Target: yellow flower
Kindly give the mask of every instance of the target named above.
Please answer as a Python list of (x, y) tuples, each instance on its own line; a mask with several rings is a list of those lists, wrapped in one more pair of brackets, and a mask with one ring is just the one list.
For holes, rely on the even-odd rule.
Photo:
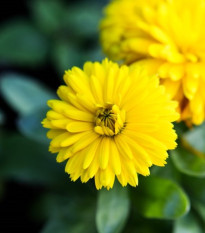
[(177, 103), (168, 99), (163, 86), (159, 86), (159, 80), (156, 76), (151, 78), (143, 75), (139, 68), (130, 68), (125, 65), (121, 67), (114, 63), (106, 59), (101, 63), (96, 62), (94, 63), (89, 62), (85, 63), (83, 70), (75, 67), (65, 72), (64, 79), (66, 84), (59, 87), (57, 93), (61, 100), (49, 100), (48, 105), (53, 109), (47, 112), (47, 116), (43, 121), (43, 126), (50, 129), (47, 134), (48, 138), (52, 139), (49, 150), (53, 153), (58, 153), (56, 161), (61, 162), (68, 159), (65, 170), (74, 182), (80, 177), (82, 182), (86, 182), (95, 176), (96, 189), (100, 189), (104, 186), (108, 189), (113, 187), (115, 176), (124, 187), (128, 183), (135, 187), (138, 183), (137, 173), (145, 176), (149, 175), (149, 167), (152, 165), (164, 166), (166, 164), (167, 150), (176, 148), (176, 135), (171, 122), (177, 120), (178, 114), (175, 110)]
[(120, 60), (127, 64), (131, 64), (140, 60), (142, 65), (150, 72), (158, 73), (162, 83), (164, 84), (170, 97), (179, 102), (178, 110), (181, 115), (181, 120), (196, 124), (201, 124), (205, 118), (205, 93), (204, 89), (205, 85), (205, 30), (203, 30), (205, 23), (205, 0), (114, 0), (105, 10), (105, 17), (101, 23), (101, 41), (105, 52), (114, 60)]

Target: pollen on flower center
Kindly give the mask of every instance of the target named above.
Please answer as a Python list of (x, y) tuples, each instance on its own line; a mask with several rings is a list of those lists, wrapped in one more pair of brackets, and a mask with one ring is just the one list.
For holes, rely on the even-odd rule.
[(116, 105), (109, 104), (108, 103), (106, 107), (99, 107), (96, 113), (96, 119), (95, 123), (96, 125), (94, 129), (98, 134), (106, 136), (113, 136), (118, 134), (122, 131), (125, 126), (125, 111), (118, 109), (120, 108)]

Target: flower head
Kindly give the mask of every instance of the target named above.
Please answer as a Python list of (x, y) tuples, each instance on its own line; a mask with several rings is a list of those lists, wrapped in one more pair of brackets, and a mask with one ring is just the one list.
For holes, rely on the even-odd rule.
[(176, 120), (178, 116), (175, 110), (176, 102), (170, 101), (165, 93), (164, 87), (159, 85), (159, 80), (156, 76), (151, 78), (143, 75), (140, 71), (139, 67), (131, 68), (125, 65), (121, 67), (114, 63), (106, 59), (101, 63), (96, 62), (94, 63), (89, 62), (85, 63), (83, 70), (75, 67), (65, 72), (64, 79), (66, 84), (59, 87), (57, 93), (61, 100), (49, 100), (48, 105), (53, 109), (48, 111), (47, 116), (43, 121), (43, 126), (50, 129), (47, 135), (52, 140), (50, 144), (50, 151), (54, 153), (58, 153), (56, 161), (61, 162), (68, 159), (65, 170), (70, 176), (73, 181), (77, 180), (80, 176), (82, 182), (86, 182), (95, 176), (95, 183), (98, 190), (103, 187), (112, 188), (116, 177), (123, 187), (128, 183), (135, 187), (138, 183), (137, 173), (145, 176), (149, 175), (149, 167), (152, 165), (164, 166), (166, 164), (167, 152), (168, 149), (174, 149), (176, 145), (176, 135), (171, 122)]
[(201, 124), (205, 117), (205, 94), (204, 90), (205, 84), (205, 32), (203, 28), (205, 24), (205, 0), (115, 0), (109, 4), (105, 11), (106, 15), (101, 24), (101, 39), (104, 50), (113, 60), (121, 60), (125, 63), (132, 64), (137, 61), (141, 60), (141, 65), (143, 64), (149, 72), (158, 73), (165, 87), (171, 98), (177, 100), (179, 104), (178, 110), (181, 114), (181, 120), (185, 120), (195, 124)]

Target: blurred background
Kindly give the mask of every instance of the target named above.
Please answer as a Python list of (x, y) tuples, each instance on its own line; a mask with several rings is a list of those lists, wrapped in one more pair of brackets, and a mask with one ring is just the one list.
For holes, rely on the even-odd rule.
[[(48, 142), (45, 135), (46, 131), (41, 127), (40, 122), (45, 116), (47, 99), (54, 98), (57, 88), (63, 81), (62, 77), (65, 70), (75, 65), (81, 67), (84, 62), (88, 60), (95, 61), (102, 60), (103, 56), (98, 39), (98, 25), (102, 15), (102, 9), (108, 0), (21, 0), (17, 1), (1, 1), (0, 16), (0, 216), (0, 233), (17, 231), (30, 233), (35, 232), (51, 233), (78, 232), (95, 232), (95, 226), (90, 222), (95, 220), (94, 215), (96, 192), (93, 184), (79, 185), (69, 181), (69, 176), (64, 173), (64, 164), (57, 164), (54, 155), (48, 153)], [(88, 205), (84, 202), (92, 202)], [(85, 213), (85, 203), (87, 207)]]

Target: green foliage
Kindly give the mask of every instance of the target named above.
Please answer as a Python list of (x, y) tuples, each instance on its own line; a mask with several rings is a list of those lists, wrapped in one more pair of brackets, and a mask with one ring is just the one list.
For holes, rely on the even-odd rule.
[(82, 65), (84, 61), (82, 55), (77, 47), (68, 41), (63, 41), (59, 40), (54, 43), (53, 46), (51, 57), (54, 65), (61, 75), (62, 77), (64, 70), (67, 70), (73, 67), (74, 66), (80, 66)]
[(117, 183), (116, 182), (113, 188), (114, 189), (109, 190), (109, 191), (104, 189), (99, 192), (96, 219), (97, 228), (99, 233), (117, 233), (121, 232), (125, 224), (129, 214), (130, 203), (129, 200), (128, 192), (127, 188), (123, 188)]
[(181, 146), (178, 146), (178, 148), (171, 152), (171, 157), (175, 165), (182, 173), (192, 176), (201, 177), (205, 177), (205, 161), (204, 159), (197, 156), (197, 155), (190, 151), (186, 149)]
[(47, 33), (45, 34), (51, 35), (56, 32), (58, 32), (58, 30), (61, 25), (61, 23), (66, 13), (65, 7), (63, 6), (62, 2), (55, 0), (48, 0), (50, 1), (42, 0), (37, 0), (30, 3), (30, 6), (32, 14), (35, 24), (39, 27), (42, 32), (43, 33)]
[(37, 110), (38, 109), (46, 105), (47, 100), (50, 99), (55, 98), (55, 95), (41, 84), (37, 82), (37, 81), (26, 76), (12, 73), (6, 73), (8, 74), (3, 74), (0, 78), (0, 90), (4, 97), (11, 106), (21, 115), (26, 115)]
[(189, 211), (190, 207), (189, 199), (182, 189), (177, 184), (170, 180), (157, 177), (151, 176), (147, 178), (140, 179), (140, 187), (133, 192), (133, 200), (138, 211), (141, 215), (148, 218), (171, 219), (175, 219), (181, 217)]
[[(53, 209), (52, 207), (52, 212), (56, 214), (56, 213), (60, 213), (56, 216), (52, 216), (45, 226), (41, 232), (42, 233), (68, 233), (66, 232), (73, 233), (84, 233), (85, 231), (91, 233), (96, 233), (95, 224), (95, 199), (86, 198), (85, 200), (77, 199), (73, 198), (72, 200), (64, 197), (64, 202), (62, 207), (58, 205), (56, 209), (54, 205), (52, 203), (51, 206), (55, 208)], [(59, 201), (62, 196), (61, 197), (57, 197)]]
[(1, 62), (5, 63), (10, 63), (16, 65), (31, 66), (38, 65), (44, 61), (48, 50), (47, 43), (46, 39), (30, 24), (23, 20), (15, 20), (15, 21), (7, 23), (1, 27), (0, 32), (0, 58)]
[(45, 107), (35, 112), (35, 114), (32, 112), (29, 114), (18, 119), (17, 124), (17, 126), (20, 132), (27, 137), (42, 143), (46, 144), (47, 146), (49, 145), (49, 141), (47, 137), (45, 137), (46, 134), (48, 130), (42, 127), (41, 122), (43, 118), (45, 118), (47, 110), (48, 110), (47, 107)]
[(172, 155), (167, 159), (167, 163), (166, 166), (162, 167), (154, 166), (151, 168), (151, 174), (158, 177), (161, 177), (172, 180), (176, 182), (178, 182), (180, 180), (180, 176), (181, 176), (179, 171), (176, 168), (173, 163), (171, 158), (170, 158)]
[(11, 106), (19, 113), (20, 117), (17, 121), (17, 126), (20, 132), (27, 137), (38, 141), (42, 143), (46, 143), (48, 145), (49, 140), (45, 137), (46, 133), (46, 129), (42, 127), (41, 122), (46, 115), (48, 109), (46, 105), (47, 100), (51, 99), (56, 98), (56, 95), (47, 88), (35, 80), (25, 76), (17, 74), (12, 73), (8, 73), (1, 76), (0, 83), (0, 89), (4, 97)]
[(175, 165), (179, 170), (181, 172), (188, 175), (192, 176), (201, 177), (205, 177), (205, 128), (205, 124), (203, 124), (199, 126), (187, 131), (182, 133), (180, 136), (181, 136), (181, 140), (178, 147), (174, 150), (169, 153), (171, 153), (171, 157)]
[[(99, 22), (102, 16), (102, 3), (93, 2), (92, 4), (85, 2), (83, 4), (75, 5), (68, 5), (61, 1), (53, 0), (49, 1), (45, 0), (38, 0), (36, 1), (28, 2), (33, 21), (29, 21), (25, 19), (17, 19), (5, 24), (0, 30), (0, 59), (3, 63), (21, 66), (34, 66), (41, 65), (48, 60), (52, 63), (61, 76), (65, 69), (70, 69), (73, 65), (82, 66), (86, 60), (102, 60), (103, 56), (98, 42)], [(88, 47), (87, 44), (91, 44)]]
[(173, 233), (203, 233), (202, 229), (199, 222), (196, 217), (193, 214), (189, 214), (185, 216), (177, 220), (176, 220)]
[(205, 154), (205, 123), (201, 125), (194, 128), (193, 128), (187, 132), (183, 135), (184, 140), (186, 140), (189, 144), (192, 147), (198, 151)]
[(205, 204), (201, 202), (197, 201), (194, 201), (193, 204), (193, 208), (196, 209), (196, 210), (200, 216), (202, 221), (203, 221), (204, 225), (204, 229), (205, 227)]
[(182, 184), (184, 187), (187, 193), (189, 193), (190, 198), (195, 201), (197, 201), (203, 204), (205, 203), (205, 179), (195, 177), (183, 176), (182, 179)]
[(93, 37), (93, 36), (97, 37), (97, 34), (99, 30), (99, 21), (101, 20), (102, 16), (102, 7), (94, 2), (91, 5), (88, 1), (87, 3), (82, 3), (81, 6), (70, 6), (65, 17), (64, 23), (65, 27), (68, 27), (71, 31), (73, 33), (78, 36), (83, 37)]
[(64, 182), (67, 177), (63, 170), (63, 165), (57, 165), (55, 159), (48, 151), (47, 146), (42, 145), (31, 140), (18, 134), (13, 134), (4, 132), (4, 134), (1, 141), (2, 145), (2, 152), (0, 156), (0, 177), (9, 178), (29, 183), (34, 183), (44, 185), (54, 186), (55, 185), (59, 186)]
[[(104, 56), (102, 54), (101, 49), (98, 43), (98, 25), (100, 20), (102, 16), (102, 8), (101, 4), (94, 2), (91, 4), (85, 2), (77, 6), (73, 5), (67, 5), (60, 1), (54, 0), (49, 1), (43, 0), (38, 0), (31, 4), (30, 5), (31, 11), (33, 16), (34, 22), (39, 29), (47, 38), (49, 40), (50, 54), (51, 61), (56, 69), (61, 76), (65, 70), (70, 68), (73, 66), (82, 66), (85, 61), (89, 60), (94, 61), (98, 60), (102, 60)], [(88, 47), (83, 44), (88, 44), (86, 43), (93, 44)]]

